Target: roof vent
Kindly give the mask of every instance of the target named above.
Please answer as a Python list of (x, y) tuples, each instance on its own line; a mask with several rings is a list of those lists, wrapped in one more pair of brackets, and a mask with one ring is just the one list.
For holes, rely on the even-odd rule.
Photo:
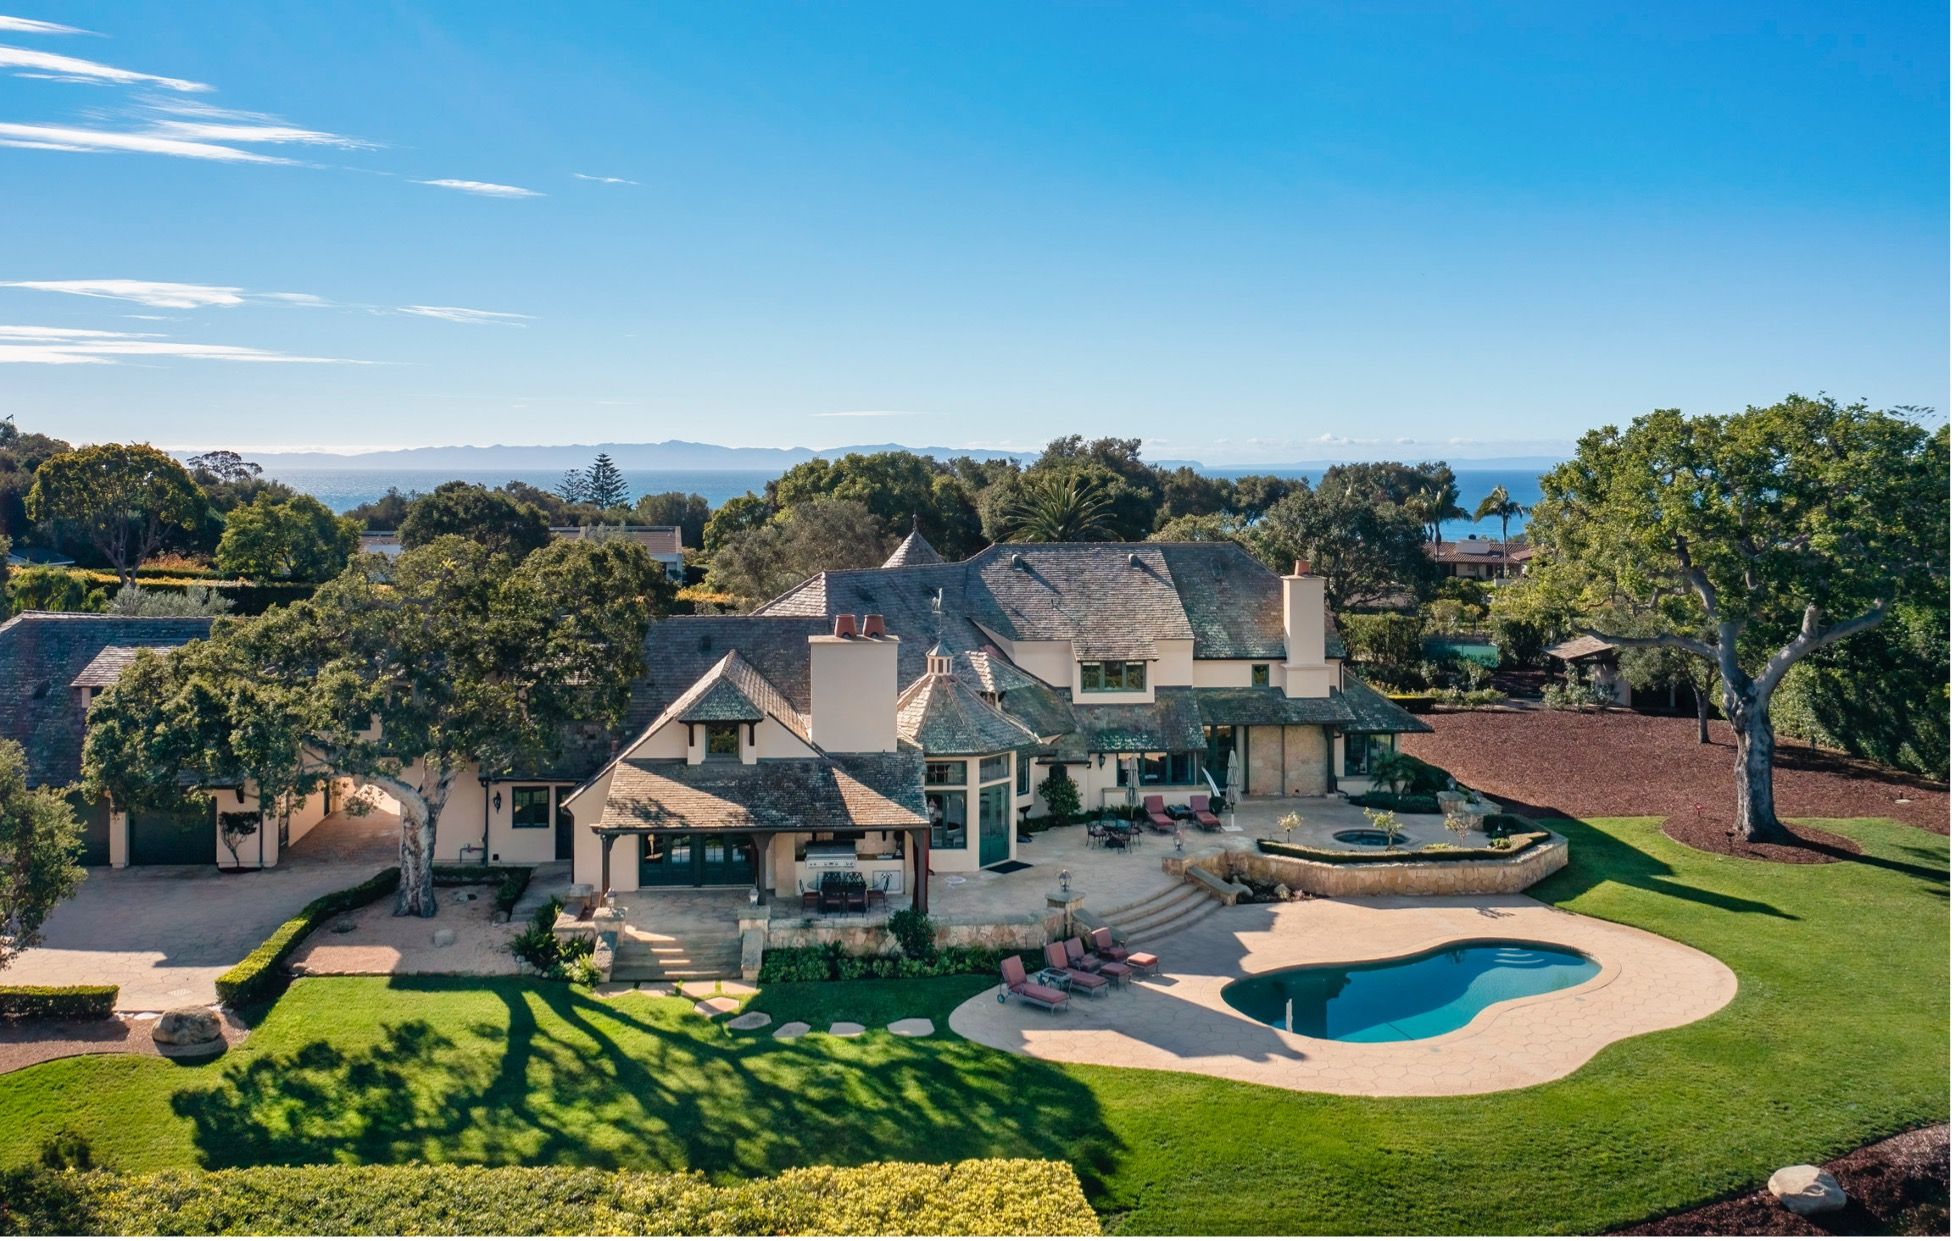
[(885, 618), (880, 614), (871, 613), (863, 615), (862, 622), (862, 636), (866, 638), (881, 638), (886, 636)]
[(1305, 576), (1311, 573), (1309, 561), (1302, 559), (1296, 559), (1294, 567), (1294, 575), (1299, 576)]
[(1027, 567), (1027, 563), (1023, 555), (1016, 552), (1011, 555), (1009, 562), (1010, 567), (1017, 570), (1025, 570)]
[(834, 620), (833, 636), (840, 638), (849, 638), (857, 636), (856, 620), (854, 614), (844, 613), (836, 616)]
[(699, 649), (704, 652), (712, 649), (713, 644), (712, 637), (710, 633), (703, 632), (699, 638)]
[(1131, 551), (1128, 555), (1127, 560), (1129, 567), (1139, 569), (1144, 568), (1144, 563), (1139, 553)]

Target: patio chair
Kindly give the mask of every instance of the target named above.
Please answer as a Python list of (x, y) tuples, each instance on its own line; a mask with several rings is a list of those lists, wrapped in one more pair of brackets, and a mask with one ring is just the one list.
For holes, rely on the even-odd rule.
[(887, 908), (890, 883), (894, 876), (891, 872), (886, 871), (879, 874), (875, 885), (869, 888), (867, 892), (868, 904), (873, 908)]
[(999, 964), (1005, 994), (1015, 996), (1025, 1003), (1041, 1007), (1051, 1012), (1066, 1008), (1071, 1000), (1065, 992), (1041, 985), (1028, 979), (1023, 963), (1017, 955), (1004, 957)]
[(1101, 927), (1091, 931), (1090, 938), (1097, 956), (1127, 965), (1138, 974), (1159, 972), (1159, 959), (1155, 954), (1131, 950), (1116, 943), (1111, 928)]
[(1098, 821), (1092, 821), (1087, 824), (1087, 840), (1090, 848), (1106, 844), (1106, 833), (1103, 824)]
[(1072, 968), (1063, 944), (1056, 941), (1047, 944), (1043, 952), (1048, 969), (1062, 973), (1066, 977), (1068, 990), (1085, 992), (1097, 998), (1106, 994), (1111, 981), (1097, 972)]
[(868, 890), (866, 885), (857, 883), (848, 885), (844, 889), (846, 912), (868, 912)]
[(1142, 807), (1145, 818), (1151, 827), (1157, 831), (1166, 832), (1173, 829), (1174, 822), (1165, 807), (1164, 798), (1160, 795), (1149, 795), (1144, 798)]
[(1117, 961), (1102, 958), (1087, 950), (1081, 937), (1074, 937), (1064, 941), (1063, 950), (1071, 968), (1098, 973), (1113, 983), (1120, 984), (1130, 981), (1134, 971), (1127, 965)]
[(1189, 799), (1189, 811), (1195, 822), (1206, 831), (1218, 831), (1221, 827), (1221, 821), (1212, 810), (1208, 794), (1192, 794)]
[(818, 910), (820, 903), (820, 892), (803, 881), (798, 879), (798, 888), (801, 899), (801, 907), (805, 913)]

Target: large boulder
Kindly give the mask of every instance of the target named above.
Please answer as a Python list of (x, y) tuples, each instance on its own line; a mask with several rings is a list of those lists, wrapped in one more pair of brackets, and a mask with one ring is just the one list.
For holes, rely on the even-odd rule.
[(1846, 1205), (1846, 1197), (1838, 1182), (1829, 1172), (1812, 1165), (1795, 1165), (1778, 1169), (1768, 1181), (1768, 1189), (1784, 1207), (1797, 1214), (1804, 1216), (1840, 1210)]
[(160, 1046), (175, 1048), (199, 1047), (223, 1040), (222, 1026), (216, 1013), (201, 1007), (186, 1007), (166, 1011), (159, 1019), (151, 1037)]

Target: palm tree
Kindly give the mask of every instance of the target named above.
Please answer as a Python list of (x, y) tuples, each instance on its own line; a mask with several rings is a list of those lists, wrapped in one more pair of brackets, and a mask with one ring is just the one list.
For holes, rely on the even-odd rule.
[(1094, 541), (1112, 539), (1112, 506), (1101, 486), (1078, 474), (1050, 475), (1029, 481), (1023, 497), (1007, 511), (1007, 525), (1013, 541), (1044, 542)]
[(1459, 505), (1459, 490), (1452, 483), (1444, 487), (1426, 488), (1416, 492), (1405, 505), (1431, 535), (1431, 542), (1439, 549), (1442, 525), (1449, 520), (1467, 519), (1471, 515)]
[(1512, 500), (1505, 485), (1497, 484), (1478, 506), (1473, 515), (1474, 520), (1479, 521), (1490, 516), (1497, 516), (1501, 522), (1502, 538), (1502, 573), (1504, 577), (1509, 576), (1508, 547), (1507, 533), (1510, 520), (1522, 517), (1527, 510)]

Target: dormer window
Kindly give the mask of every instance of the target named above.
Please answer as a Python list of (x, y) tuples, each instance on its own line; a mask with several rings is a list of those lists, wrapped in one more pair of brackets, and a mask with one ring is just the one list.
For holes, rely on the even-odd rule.
[(723, 760), (738, 761), (740, 757), (740, 725), (736, 723), (711, 723), (704, 726), (705, 736), (704, 752), (707, 761), (719, 761)]
[(1082, 691), (1112, 693), (1147, 692), (1147, 662), (1111, 660), (1107, 661), (1085, 661), (1080, 664), (1080, 683)]
[(1253, 687), (1268, 687), (1270, 683), (1270, 665), (1261, 663), (1251, 665), (1250, 674), (1250, 682)]

